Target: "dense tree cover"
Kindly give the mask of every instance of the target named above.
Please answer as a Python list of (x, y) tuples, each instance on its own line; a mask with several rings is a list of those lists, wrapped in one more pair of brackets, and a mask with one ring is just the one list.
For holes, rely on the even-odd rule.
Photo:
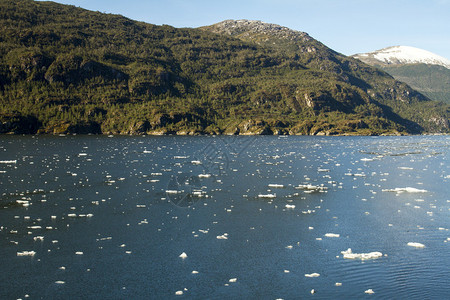
[(314, 39), (286, 38), (275, 35), (269, 31), (265, 34), (235, 36), (218, 32), (217, 27), (195, 29), (153, 25), (134, 21), (121, 16), (89, 11), (72, 6), (27, 0), (0, 0), (0, 132), (95, 133), (126, 133), (133, 134), (152, 133), (315, 134), (364, 134), (442, 132), (449, 131), (449, 106), (430, 101), (425, 97), (381, 71), (332, 51)]
[(450, 70), (442, 66), (421, 64), (408, 64), (406, 65), (395, 65), (377, 66), (391, 75), (395, 78), (406, 83), (416, 90), (433, 100), (441, 101), (450, 104)]

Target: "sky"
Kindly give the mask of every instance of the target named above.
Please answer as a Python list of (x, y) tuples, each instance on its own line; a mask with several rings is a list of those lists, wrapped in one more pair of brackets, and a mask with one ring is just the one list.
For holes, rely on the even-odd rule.
[(278, 24), (296, 30), (305, 32), (334, 50), (347, 55), (369, 52), (387, 47), (400, 45), (416, 47), (433, 52), (450, 60), (450, 0), (224, 0), (220, 1), (208, 0), (58, 0), (54, 2), (73, 5), (91, 10), (122, 15), (132, 19), (158, 25), (166, 24), (176, 27), (197, 27), (214, 24), (227, 19), (246, 19)]

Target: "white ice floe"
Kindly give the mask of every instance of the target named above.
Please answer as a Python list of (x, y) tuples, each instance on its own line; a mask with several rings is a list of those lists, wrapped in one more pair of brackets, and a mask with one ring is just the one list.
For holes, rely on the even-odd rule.
[(77, 255), (81, 255), (85, 254), (81, 251), (78, 251), (74, 253)]
[(197, 160), (194, 160), (190, 162), (195, 165), (198, 165), (202, 164), (201, 161)]
[(276, 198), (276, 194), (259, 194), (258, 197), (261, 198)]
[(233, 278), (229, 279), (230, 284), (231, 283), (233, 283), (237, 282), (237, 278)]
[(65, 282), (63, 281), (57, 281), (54, 283), (59, 284), (65, 284)]
[(368, 161), (372, 161), (375, 159), (369, 158), (362, 158), (361, 161), (370, 162)]
[(285, 207), (288, 209), (294, 209), (295, 207), (295, 205), (286, 204)]
[(175, 190), (166, 190), (166, 193), (169, 194), (174, 194), (181, 193), (181, 191)]
[(326, 233), (325, 236), (326, 237), (336, 238), (340, 237), (340, 234), (330, 233)]
[(305, 184), (301, 184), (299, 185), (294, 188), (299, 189), (305, 190), (304, 191), (305, 193), (320, 192), (326, 192), (327, 189), (328, 188), (322, 185), (318, 186), (320, 185)]
[(199, 272), (195, 270), (194, 271), (193, 269), (192, 274), (199, 274)]
[(210, 178), (211, 176), (211, 174), (199, 174), (198, 177), (201, 178)]
[(338, 282), (337, 283), (336, 281), (335, 286), (342, 286), (342, 283)]
[(374, 294), (375, 292), (371, 289), (369, 289), (364, 292), (367, 294)]
[(419, 248), (425, 248), (425, 245), (421, 243), (415, 242), (408, 242), (407, 245), (412, 247)]
[(284, 185), (282, 184), (268, 184), (268, 187), (275, 188), (284, 188)]
[(178, 256), (183, 259), (184, 259), (188, 257), (186, 253), (184, 252)]
[(427, 190), (423, 189), (419, 189), (411, 187), (404, 187), (406, 188), (402, 188), (386, 189), (382, 189), (383, 192), (391, 192), (402, 193), (406, 192), (411, 193), (424, 193), (428, 192)]
[(305, 277), (314, 278), (314, 277), (318, 277), (321, 275), (318, 273), (313, 273), (309, 274), (305, 274)]
[(380, 252), (376, 251), (377, 252), (361, 253), (353, 253), (350, 247), (345, 251), (341, 251), (341, 254), (343, 254), (344, 259), (358, 259), (362, 260), (375, 259), (382, 257), (384, 255)]
[(176, 291), (175, 295), (183, 295), (183, 291), (181, 290), (177, 291)]
[(37, 253), (34, 251), (24, 251), (20, 252), (17, 252), (17, 256), (33, 256)]
[(16, 164), (17, 162), (17, 160), (1, 160), (0, 163), (7, 164)]
[(228, 233), (224, 233), (223, 235), (220, 235), (216, 237), (217, 239), (226, 240), (228, 239)]
[(43, 241), (44, 239), (44, 237), (42, 236), (37, 236), (33, 238), (35, 242), (36, 241)]

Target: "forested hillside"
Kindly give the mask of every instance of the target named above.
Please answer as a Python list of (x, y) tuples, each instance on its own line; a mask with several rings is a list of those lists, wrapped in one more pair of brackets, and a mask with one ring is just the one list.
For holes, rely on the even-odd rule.
[[(168, 133), (191, 134), (381, 134), (449, 132), (450, 106), (429, 99), (385, 73), (354, 59), (340, 55), (304, 33), (290, 30), (281, 26), (251, 21), (229, 21), (198, 29), (158, 26), (131, 20), (121, 16), (89, 11), (77, 7), (46, 2), (0, 0), (0, 133), (50, 133), (163, 134)], [(239, 25), (236, 33), (229, 24)]]

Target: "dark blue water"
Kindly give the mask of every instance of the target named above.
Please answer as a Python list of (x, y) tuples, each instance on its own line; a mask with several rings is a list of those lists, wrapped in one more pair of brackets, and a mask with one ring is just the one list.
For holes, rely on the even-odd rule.
[[(445, 299), (450, 295), (450, 171), (449, 162), (450, 136), (382, 137), (225, 137), (23, 136), (1, 136), (0, 144), (0, 299), (65, 299), (69, 298), (124, 299), (165, 299), (169, 298), (224, 299), (286, 299), (314, 297), (320, 299), (380, 298)], [(365, 260), (344, 258), (341, 252), (350, 248), (355, 253), (382, 252), (382, 257)], [(410, 242), (419, 243), (424, 247), (408, 246)], [(184, 259), (179, 257), (183, 252), (188, 256)]]

